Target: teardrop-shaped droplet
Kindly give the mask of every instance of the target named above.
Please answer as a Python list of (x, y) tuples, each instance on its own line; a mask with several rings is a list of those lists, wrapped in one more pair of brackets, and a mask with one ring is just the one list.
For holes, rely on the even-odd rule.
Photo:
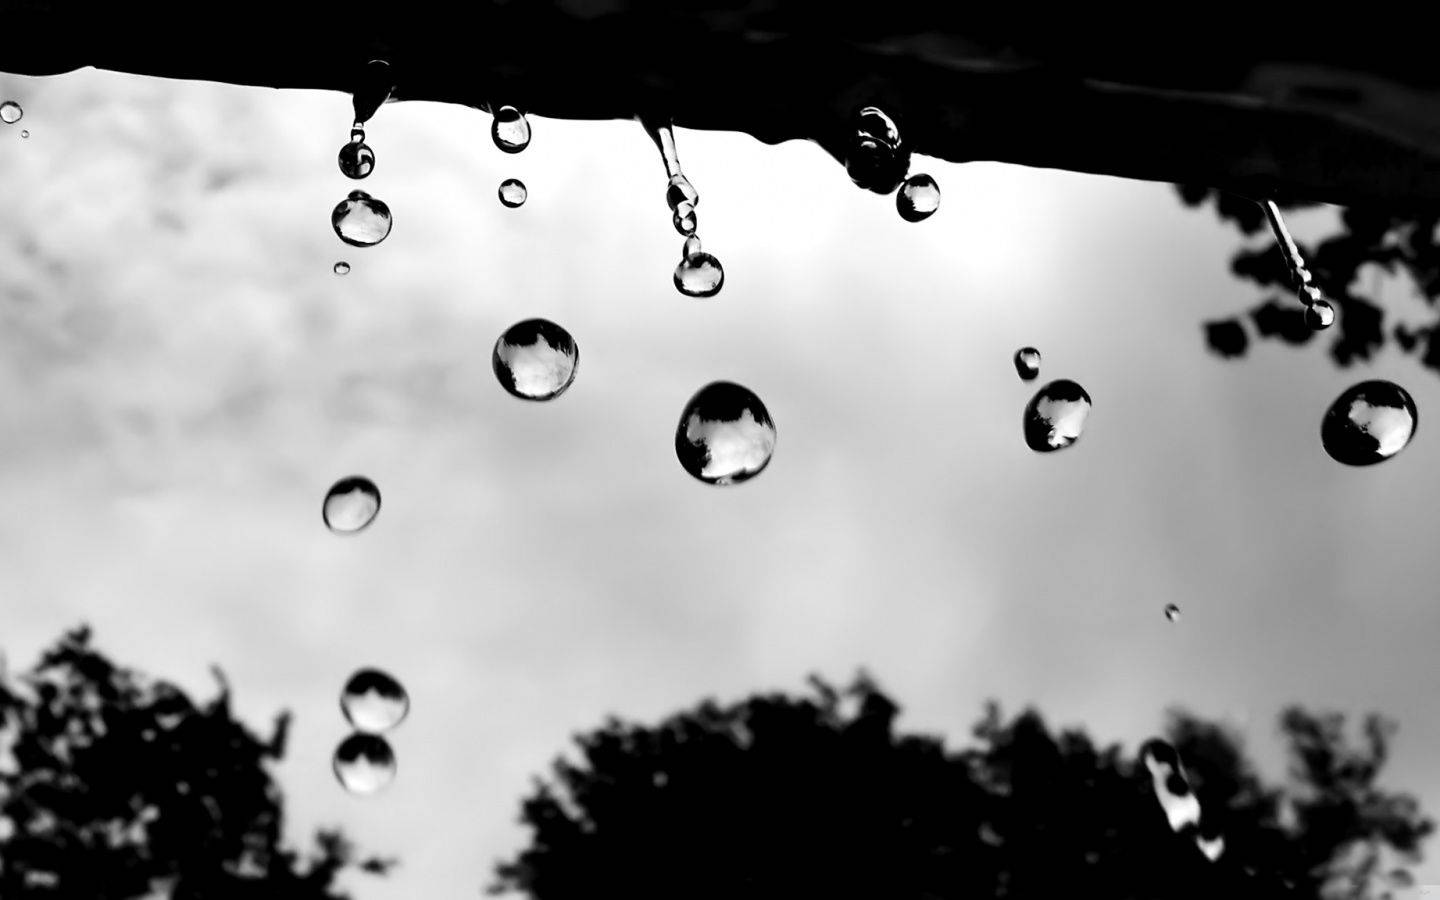
[(1023, 419), (1024, 438), (1028, 446), (1036, 452), (1049, 452), (1069, 447), (1080, 438), (1092, 404), (1090, 396), (1078, 383), (1062, 379), (1050, 383), (1040, 389), (1026, 406)]
[(336, 748), (332, 762), (333, 770), (342, 787), (352, 794), (365, 795), (373, 794), (388, 786), (395, 779), (397, 764), (393, 750), (384, 738), (371, 734), (355, 733), (344, 739)]
[(496, 146), (507, 153), (518, 153), (527, 148), (531, 138), (530, 126), (524, 114), (512, 106), (501, 106), (495, 113), (492, 125), (492, 137)]
[(724, 270), (718, 259), (710, 253), (701, 251), (683, 258), (676, 268), (674, 274), (674, 284), (681, 293), (691, 297), (708, 298), (718, 293), (724, 285)]
[(377, 516), (381, 506), (381, 498), (377, 487), (371, 480), (362, 476), (352, 476), (337, 481), (326, 494), (322, 508), (322, 517), (327, 527), (333, 532), (340, 534), (352, 534), (362, 530), (372, 523)]
[(672, 215), (672, 222), (677, 232), (683, 236), (693, 235), (698, 227), (698, 219), (693, 205), (688, 202), (682, 201), (675, 209)]
[(1179, 755), (1170, 744), (1153, 738), (1141, 747), (1140, 758), (1152, 777), (1152, 787), (1172, 830), (1176, 832), (1199, 825), (1201, 811), (1200, 804), (1186, 777)]
[(685, 241), (682, 247), (682, 258), (689, 258), (701, 252), (702, 246), (700, 238), (696, 235), (690, 235)]
[(776, 427), (766, 407), (752, 391), (732, 382), (718, 381), (705, 386), (692, 397), (681, 414), (675, 438), (676, 454), (684, 470), (700, 481), (717, 485), (737, 484), (755, 476), (765, 469), (772, 457), (777, 439)]
[(363, 142), (348, 142), (340, 148), (338, 155), (338, 167), (343, 174), (352, 179), (362, 179), (366, 177), (373, 171), (375, 164), (375, 156), (373, 150)]
[(13, 101), (6, 101), (0, 104), (0, 120), (7, 124), (13, 124), (19, 121), (23, 116), (23, 109), (19, 104)]
[(1032, 381), (1038, 377), (1041, 364), (1041, 353), (1034, 347), (1024, 347), (1016, 351), (1014, 358), (1014, 364), (1019, 377), (1024, 381)]
[(1167, 620), (1174, 622), (1178, 620), (1180, 616), (1180, 608), (1175, 604), (1171, 603), (1166, 605), (1164, 609), (1164, 613)]
[(388, 60), (381, 58), (368, 60), (357, 75), (351, 101), (357, 126), (366, 122), (375, 114), (379, 107), (390, 100), (395, 89), (396, 77), (393, 68)]
[(388, 674), (372, 668), (366, 668), (357, 671), (349, 678), (342, 689), (340, 701), (342, 711), (346, 718), (357, 731), (369, 734), (377, 734), (394, 728), (407, 716), (410, 705), (408, 694), (400, 683)]
[(356, 190), (350, 193), (346, 200), (340, 202), (332, 213), (332, 225), (337, 235), (347, 244), (362, 247), (377, 245), (387, 237), (392, 227), (392, 217), (388, 206), (382, 201), (373, 198), (365, 192)]
[(340, 276), (346, 275), (351, 271), (351, 267), (349, 263), (343, 260), (335, 262), (332, 268), (335, 275)]
[(682, 203), (688, 203), (692, 208), (698, 205), (699, 197), (698, 193), (684, 174), (678, 174), (669, 179), (666, 196), (668, 206), (674, 211)]
[(856, 185), (883, 195), (891, 193), (904, 181), (909, 168), (910, 151), (903, 145), (898, 127), (893, 119), (878, 107), (866, 107), (856, 114), (854, 133), (845, 160), (847, 171)]
[(1308, 305), (1305, 310), (1304, 317), (1306, 324), (1313, 330), (1323, 330), (1329, 327), (1335, 321), (1336, 315), (1334, 307), (1327, 301), (1323, 299), (1319, 299)]
[(1330, 407), (1322, 421), (1321, 436), (1324, 449), (1333, 459), (1346, 465), (1365, 466), (1388, 460), (1405, 448), (1413, 437), (1418, 424), (1418, 412), (1413, 400), (1406, 390), (1391, 382), (1375, 380), (1359, 383), (1344, 391)]
[(517, 179), (510, 178), (501, 183), (498, 190), (498, 194), (501, 204), (509, 208), (515, 208), (524, 204), (528, 196), (528, 192), (524, 183)]
[(918, 222), (927, 219), (937, 211), (940, 201), (940, 193), (938, 185), (932, 177), (926, 174), (918, 174), (907, 178), (896, 195), (897, 209), (901, 217), (908, 222)]
[(544, 401), (553, 399), (563, 393), (573, 382), (578, 364), (578, 347), (570, 334), (563, 327), (544, 319), (529, 319), (513, 325), (499, 337), (492, 353), (492, 366), (501, 386), (512, 395), (525, 400)]

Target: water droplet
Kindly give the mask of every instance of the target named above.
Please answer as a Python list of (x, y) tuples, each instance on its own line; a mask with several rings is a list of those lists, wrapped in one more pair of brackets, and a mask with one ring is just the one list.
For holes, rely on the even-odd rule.
[(704, 298), (714, 296), (722, 289), (724, 281), (724, 271), (718, 259), (711, 254), (702, 251), (685, 257), (677, 266), (674, 273), (674, 283), (678, 290), (687, 296)]
[(350, 193), (347, 199), (338, 204), (332, 213), (332, 225), (337, 235), (347, 244), (363, 247), (378, 244), (389, 235), (392, 225), (392, 217), (388, 206), (382, 201), (373, 198), (365, 192), (356, 190)]
[(682, 201), (675, 209), (672, 216), (672, 223), (679, 234), (686, 236), (694, 234), (698, 227), (698, 220), (693, 205)]
[(1176, 832), (1198, 825), (1201, 813), (1200, 805), (1186, 777), (1177, 752), (1166, 742), (1159, 740), (1149, 740), (1141, 749), (1141, 758), (1152, 778), (1152, 786), (1172, 830)]
[(373, 171), (375, 164), (375, 155), (372, 149), (364, 143), (352, 141), (343, 145), (340, 149), (338, 155), (338, 165), (341, 173), (352, 179), (362, 179), (366, 177)]
[(1164, 613), (1168, 621), (1174, 622), (1178, 620), (1180, 616), (1180, 608), (1175, 604), (1172, 603), (1167, 605), (1164, 610)]
[(28, 139), (31, 133), (27, 130), (22, 130), (20, 133), (20, 137), (23, 139)]
[(372, 668), (357, 670), (344, 685), (340, 699), (341, 709), (346, 718), (357, 731), (369, 734), (377, 734), (395, 727), (407, 716), (410, 705), (408, 694), (400, 683), (388, 674)]
[(496, 146), (507, 153), (518, 153), (527, 148), (531, 138), (530, 126), (524, 114), (512, 106), (506, 105), (495, 112), (492, 124), (492, 137)]
[(856, 114), (856, 129), (859, 134), (870, 137), (892, 146), (898, 146), (900, 142), (900, 135), (898, 125), (889, 115), (879, 108), (871, 106), (863, 108)]
[(1418, 411), (1412, 398), (1404, 389), (1389, 381), (1367, 381), (1352, 386), (1340, 395), (1325, 414), (1321, 427), (1322, 445), (1332, 458), (1346, 465), (1361, 466), (1379, 463), (1396, 455), (1408, 445), (1418, 425)]
[(0, 104), (0, 120), (7, 124), (13, 124), (19, 121), (23, 115), (23, 110), (19, 104), (13, 101), (6, 101)]
[(1014, 364), (1020, 378), (1024, 381), (1032, 381), (1038, 377), (1041, 364), (1041, 353), (1033, 347), (1025, 347), (1015, 352), (1014, 359)]
[(501, 386), (512, 395), (522, 399), (538, 401), (550, 400), (562, 394), (573, 382), (578, 364), (578, 347), (569, 333), (559, 325), (544, 319), (529, 319), (513, 325), (497, 340), (492, 356), (492, 366)]
[(388, 60), (378, 58), (367, 61), (358, 74), (355, 90), (352, 95), (352, 105), (357, 126), (369, 120), (383, 103), (389, 100), (395, 88), (395, 77), (393, 69)]
[(910, 153), (902, 144), (898, 127), (892, 118), (877, 107), (866, 107), (857, 113), (854, 133), (845, 160), (847, 171), (857, 186), (885, 195), (896, 190), (904, 180), (909, 169)]
[(691, 235), (685, 239), (682, 249), (682, 257), (687, 259), (701, 252), (702, 248), (701, 241), (698, 235)]
[(350, 142), (358, 144), (365, 142), (366, 137), (366, 133), (363, 127), (363, 123), (357, 121), (353, 125), (350, 134)]
[(1319, 299), (1308, 305), (1304, 313), (1305, 322), (1313, 330), (1323, 330), (1329, 327), (1335, 321), (1336, 315), (1334, 308), (1329, 302), (1323, 299)]
[(692, 208), (698, 205), (699, 197), (698, 193), (684, 174), (677, 174), (669, 179), (666, 195), (667, 204), (673, 211), (682, 203), (688, 203)]
[(393, 751), (385, 739), (376, 735), (356, 733), (345, 738), (336, 748), (332, 763), (334, 772), (342, 787), (352, 794), (367, 795), (380, 791), (393, 781), (397, 770), (397, 762)]
[(1025, 442), (1035, 452), (1049, 452), (1069, 447), (1079, 439), (1092, 405), (1090, 395), (1078, 384), (1069, 380), (1061, 379), (1048, 384), (1038, 391), (1025, 408), (1023, 420)]
[(697, 479), (710, 484), (722, 485), (737, 484), (757, 475), (766, 468), (773, 454), (777, 437), (776, 427), (763, 403), (752, 391), (735, 383), (718, 381), (705, 386), (692, 397), (681, 414), (675, 439), (676, 455), (685, 471)]
[(333, 266), (333, 271), (335, 275), (342, 276), (347, 274), (351, 271), (351, 267), (349, 263), (345, 261), (337, 261)]
[(940, 193), (938, 185), (931, 176), (924, 174), (917, 174), (905, 180), (896, 196), (897, 209), (901, 217), (908, 222), (921, 222), (937, 212), (940, 201)]
[(498, 190), (498, 194), (501, 204), (509, 208), (515, 208), (524, 204), (528, 196), (527, 188), (519, 179), (510, 178), (501, 183)]
[(378, 489), (372, 481), (362, 476), (352, 476), (337, 481), (326, 494), (322, 509), (322, 517), (327, 527), (333, 532), (341, 534), (356, 533), (372, 523), (380, 511), (381, 499)]

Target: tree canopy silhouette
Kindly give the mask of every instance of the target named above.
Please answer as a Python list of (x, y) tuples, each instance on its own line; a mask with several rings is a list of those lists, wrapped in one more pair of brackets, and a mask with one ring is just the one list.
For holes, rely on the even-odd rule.
[(271, 735), (264, 741), (231, 715), (228, 686), (218, 669), (219, 695), (199, 705), (175, 686), (115, 665), (92, 647), (88, 627), (68, 632), (30, 671), (13, 678), (0, 669), (0, 897), (110, 898), (278, 898), (282, 900), (340, 900), (332, 881), (347, 865), (382, 874), (392, 862), (374, 858), (358, 861), (351, 845), (339, 831), (321, 831), (307, 856), (282, 846), (282, 794), (267, 768), (284, 754), (289, 714), (278, 715)]
[[(618, 896), (629, 898), (797, 897), (976, 898), (1100, 897), (1117, 900), (1222, 896), (1370, 898), (1390, 885), (1405, 884), (1431, 826), (1412, 797), (1375, 786), (1395, 726), (1376, 716), (1366, 718), (1363, 743), (1352, 747), (1341, 716), (1288, 708), (1280, 724), (1294, 764), (1287, 784), (1265, 785), (1247, 760), (1239, 737), (1223, 726), (1172, 710), (1165, 732), (1173, 749), (1201, 811), (1198, 828), (1172, 829), (1144, 759), (1129, 756), (1117, 745), (1099, 747), (1080, 730), (1051, 731), (1033, 709), (1007, 721), (993, 702), (974, 730), (976, 745), (952, 751), (939, 738), (896, 731), (897, 704), (863, 675), (843, 692), (816, 678), (807, 696), (757, 695), (724, 708), (710, 700), (651, 727), (610, 719), (601, 729), (577, 737), (581, 761), (558, 760), (521, 807), (533, 841), (512, 860), (499, 864), (491, 893), (517, 892), (541, 900)], [(1221, 848), (1213, 861), (1200, 849), (1202, 836)]]

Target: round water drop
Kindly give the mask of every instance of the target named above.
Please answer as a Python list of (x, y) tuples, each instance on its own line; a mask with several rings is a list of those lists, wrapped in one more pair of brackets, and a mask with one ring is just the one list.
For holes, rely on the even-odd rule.
[(397, 770), (397, 764), (393, 750), (385, 739), (376, 735), (356, 733), (345, 738), (336, 748), (332, 763), (334, 772), (341, 785), (351, 794), (370, 795), (380, 791), (393, 781)]
[(389, 208), (384, 202), (373, 198), (365, 192), (356, 190), (350, 193), (347, 199), (338, 204), (332, 213), (332, 225), (337, 235), (347, 244), (363, 247), (377, 245), (389, 235), (392, 225), (392, 218)]
[(13, 124), (19, 121), (23, 116), (23, 111), (20, 105), (13, 101), (6, 101), (0, 104), (0, 120), (7, 124)]
[(518, 153), (527, 148), (531, 138), (530, 126), (525, 116), (514, 107), (506, 105), (500, 108), (494, 115), (492, 126), (492, 137), (496, 146), (507, 153)]
[(672, 210), (676, 210), (681, 203), (688, 203), (693, 207), (698, 205), (699, 197), (698, 192), (683, 174), (677, 174), (669, 179), (666, 195), (667, 204)]
[(375, 164), (375, 155), (372, 149), (364, 143), (362, 134), (362, 141), (354, 141), (344, 144), (338, 152), (338, 165), (341, 173), (352, 179), (362, 179), (366, 177), (373, 171)]
[(897, 209), (901, 217), (908, 222), (921, 222), (937, 212), (940, 201), (940, 193), (938, 185), (930, 175), (918, 174), (907, 179), (901, 187), (896, 196)]
[(1041, 362), (1041, 353), (1034, 347), (1025, 347), (1015, 352), (1014, 359), (1014, 364), (1020, 378), (1024, 381), (1033, 381), (1039, 376)]
[(407, 692), (399, 682), (389, 675), (376, 669), (367, 668), (356, 671), (343, 686), (340, 700), (341, 708), (347, 720), (357, 731), (369, 734), (377, 734), (397, 726), (408, 714), (410, 703)]
[(738, 484), (755, 476), (765, 469), (772, 457), (777, 439), (776, 427), (766, 407), (752, 391), (732, 382), (718, 381), (705, 386), (692, 397), (681, 414), (675, 437), (676, 454), (684, 470), (702, 482), (718, 485)]
[(897, 189), (906, 178), (910, 161), (910, 153), (902, 144), (898, 127), (892, 118), (877, 107), (866, 107), (857, 114), (854, 134), (846, 153), (845, 164), (848, 173), (857, 186), (882, 194), (887, 194)]
[(22, 130), (20, 133), (20, 137), (23, 139), (28, 139), (31, 133), (27, 130)]
[(1069, 447), (1079, 439), (1092, 405), (1090, 396), (1078, 383), (1062, 379), (1050, 383), (1039, 390), (1026, 406), (1023, 418), (1024, 437), (1028, 447), (1037, 452), (1049, 452)]
[(372, 523), (377, 516), (381, 506), (381, 498), (377, 486), (370, 480), (362, 476), (352, 476), (337, 481), (326, 494), (322, 508), (322, 517), (327, 527), (333, 532), (341, 534), (350, 534), (358, 532)]
[(677, 266), (674, 273), (674, 283), (678, 290), (687, 296), (705, 298), (712, 297), (720, 291), (724, 282), (724, 271), (718, 259), (711, 254), (701, 251), (685, 257)]
[(682, 257), (687, 259), (701, 252), (702, 248), (701, 242), (698, 235), (691, 235), (685, 239), (682, 249)]
[(1177, 621), (1180, 617), (1180, 608), (1175, 604), (1172, 603), (1165, 606), (1164, 613), (1168, 621), (1173, 622)]
[(510, 178), (501, 183), (498, 190), (498, 194), (501, 204), (509, 208), (515, 208), (524, 204), (528, 196), (527, 188), (519, 179)]
[(1304, 313), (1305, 322), (1311, 329), (1317, 331), (1326, 329), (1335, 321), (1336, 315), (1334, 308), (1329, 302), (1323, 299), (1319, 299), (1308, 305)]
[(563, 393), (573, 382), (578, 364), (578, 347), (569, 333), (559, 325), (544, 319), (529, 319), (511, 326), (497, 340), (492, 356), (492, 366), (501, 386), (512, 395), (525, 400), (544, 401), (553, 399)]
[(343, 260), (335, 262), (332, 268), (335, 275), (340, 276), (346, 275), (351, 271), (351, 267), (349, 263)]
[(683, 201), (673, 210), (672, 222), (677, 232), (683, 236), (693, 235), (698, 227), (698, 221), (693, 204)]
[(1322, 443), (1327, 453), (1338, 462), (1354, 466), (1370, 465), (1390, 459), (1406, 447), (1412, 438), (1418, 425), (1418, 411), (1409, 393), (1394, 383), (1376, 380), (1356, 384), (1341, 394), (1326, 413), (1321, 426)]

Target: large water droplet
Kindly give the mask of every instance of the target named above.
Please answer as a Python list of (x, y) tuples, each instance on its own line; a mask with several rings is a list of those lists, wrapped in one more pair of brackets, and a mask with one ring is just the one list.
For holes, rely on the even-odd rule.
[(357, 731), (370, 734), (377, 734), (396, 727), (408, 714), (410, 703), (408, 694), (400, 683), (390, 675), (375, 669), (367, 668), (356, 671), (346, 682), (342, 690), (340, 701), (342, 711), (346, 718)]
[(1180, 618), (1180, 608), (1175, 604), (1171, 603), (1166, 605), (1164, 609), (1164, 614), (1168, 621), (1175, 622)]
[(1323, 299), (1319, 299), (1309, 304), (1305, 309), (1304, 318), (1307, 325), (1313, 330), (1323, 330), (1329, 327), (1335, 321), (1336, 315), (1334, 308), (1329, 302)]
[(526, 400), (545, 401), (560, 396), (573, 382), (578, 364), (578, 347), (569, 333), (559, 325), (544, 319), (529, 319), (511, 326), (497, 341), (492, 356), (492, 366), (501, 386), (513, 396)]
[(903, 146), (897, 124), (885, 113), (877, 107), (866, 107), (857, 113), (853, 137), (846, 153), (845, 166), (854, 183), (863, 188), (882, 194), (892, 193), (903, 182), (909, 169), (910, 157), (908, 149)]
[(1016, 351), (1014, 358), (1014, 364), (1020, 378), (1024, 381), (1032, 381), (1038, 377), (1041, 364), (1041, 353), (1034, 347), (1024, 347)]
[(1321, 432), (1322, 444), (1329, 455), (1338, 462), (1354, 466), (1372, 465), (1391, 458), (1405, 448), (1413, 437), (1418, 424), (1418, 411), (1409, 393), (1394, 383), (1376, 380), (1359, 383), (1344, 391), (1330, 407), (1322, 421)]
[(666, 196), (668, 206), (674, 211), (682, 203), (688, 203), (693, 207), (698, 205), (699, 197), (698, 193), (684, 174), (678, 174), (669, 179)]
[(389, 785), (394, 779), (397, 769), (397, 762), (393, 751), (385, 739), (376, 735), (357, 733), (346, 737), (336, 748), (332, 763), (334, 772), (341, 785), (350, 793), (362, 795), (374, 794)]
[(335, 275), (340, 276), (346, 275), (351, 271), (351, 267), (349, 263), (345, 261), (337, 261), (332, 268)]
[(352, 95), (352, 106), (357, 124), (366, 122), (372, 117), (379, 107), (390, 99), (395, 89), (395, 74), (388, 60), (379, 58), (369, 60), (361, 69), (356, 78), (355, 89)]
[(511, 178), (502, 182), (498, 190), (498, 194), (501, 204), (509, 208), (515, 208), (524, 204), (528, 196), (528, 192), (524, 183), (517, 179)]
[(332, 225), (337, 235), (347, 244), (363, 247), (378, 244), (389, 235), (392, 225), (392, 217), (388, 206), (382, 201), (373, 198), (365, 192), (356, 190), (350, 193), (347, 199), (338, 204), (332, 213)]
[(722, 289), (724, 281), (724, 270), (718, 259), (711, 254), (702, 251), (685, 257), (677, 266), (674, 273), (674, 283), (678, 290), (687, 296), (704, 298), (714, 296)]
[(362, 179), (366, 177), (373, 171), (375, 164), (375, 155), (372, 149), (362, 141), (358, 142), (353, 141), (345, 144), (340, 148), (338, 155), (338, 167), (343, 174), (352, 179)]
[(906, 179), (896, 196), (897, 209), (901, 217), (909, 222), (918, 222), (927, 219), (937, 211), (940, 201), (940, 193), (938, 185), (932, 177), (926, 174), (918, 174)]
[(1091, 408), (1091, 399), (1083, 387), (1073, 381), (1062, 379), (1048, 384), (1038, 391), (1026, 406), (1023, 419), (1024, 437), (1028, 447), (1037, 452), (1049, 452), (1071, 446), (1079, 439)]
[(495, 113), (492, 125), (492, 137), (496, 146), (507, 153), (518, 153), (527, 148), (531, 138), (530, 126), (524, 114), (512, 106), (501, 106)]
[(705, 386), (690, 399), (680, 417), (675, 439), (676, 454), (683, 468), (695, 478), (710, 484), (723, 485), (735, 484), (748, 480), (763, 471), (771, 460), (777, 439), (776, 427), (766, 407), (752, 391), (732, 382), (718, 381)]
[(672, 223), (679, 234), (686, 236), (693, 235), (698, 227), (698, 219), (693, 205), (683, 201), (674, 208), (672, 216)]
[(19, 121), (23, 116), (23, 110), (19, 104), (13, 101), (6, 101), (0, 104), (0, 120), (7, 124), (13, 124)]
[(358, 532), (372, 523), (378, 514), (381, 506), (381, 498), (378, 489), (371, 480), (362, 476), (352, 476), (337, 481), (326, 494), (322, 508), (322, 516), (326, 525), (332, 532), (346, 534)]

